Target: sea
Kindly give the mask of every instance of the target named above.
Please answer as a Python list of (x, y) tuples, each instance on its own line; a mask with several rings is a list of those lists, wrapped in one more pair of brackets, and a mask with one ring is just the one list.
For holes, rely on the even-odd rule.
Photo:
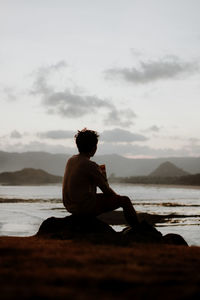
[[(163, 215), (165, 218), (165, 222), (155, 224), (156, 228), (163, 234), (172, 233), (177, 233), (183, 236), (189, 245), (200, 246), (200, 187), (181, 186), (141, 185), (119, 183), (114, 183), (110, 186), (119, 194), (129, 196), (137, 212)], [(32, 236), (37, 232), (42, 222), (47, 218), (52, 216), (57, 217), (64, 217), (68, 214), (62, 203), (62, 188), (60, 184), (55, 185), (29, 186), (0, 186), (0, 236)], [(116, 231), (121, 231), (124, 226), (112, 226)], [(173, 215), (169, 219), (168, 215)]]

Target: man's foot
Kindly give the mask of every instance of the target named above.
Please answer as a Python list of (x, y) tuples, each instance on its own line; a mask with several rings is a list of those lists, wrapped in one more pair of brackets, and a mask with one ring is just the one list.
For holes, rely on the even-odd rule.
[(140, 226), (140, 223), (137, 217), (138, 216), (125, 216), (126, 219), (129, 226), (133, 228), (137, 226), (137, 227)]

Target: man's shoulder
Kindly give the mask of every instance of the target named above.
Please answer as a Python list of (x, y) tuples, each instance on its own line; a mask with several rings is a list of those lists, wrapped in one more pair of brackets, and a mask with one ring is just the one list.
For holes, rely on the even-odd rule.
[(95, 172), (99, 170), (99, 166), (96, 162), (89, 160), (89, 164), (88, 165), (91, 170), (91, 171), (95, 171)]
[(98, 167), (99, 167), (97, 163), (93, 161), (90, 160), (90, 159), (83, 157), (81, 157), (81, 156), (77, 154), (78, 155), (75, 155), (71, 156), (68, 160), (69, 164), (71, 162), (76, 162), (76, 161), (81, 164), (86, 165), (97, 168)]
[(73, 160), (77, 158), (77, 155), (71, 155), (73, 156), (69, 157), (68, 161)]
[(66, 166), (69, 166), (75, 164), (77, 159), (77, 155), (74, 155), (68, 158)]
[(92, 160), (88, 159), (89, 164), (94, 166), (98, 166), (98, 164)]
[(88, 169), (86, 170), (90, 169), (91, 171), (93, 170), (97, 170), (99, 168), (98, 164), (95, 163), (97, 162), (91, 161), (91, 160), (87, 158), (83, 158), (82, 160), (81, 158), (80, 165), (81, 163), (82, 167)]
[(99, 165), (95, 162), (86, 157), (82, 156), (81, 156), (78, 154), (71, 156), (68, 160), (67, 164), (70, 165), (76, 165), (76, 164), (83, 167), (83, 168), (86, 167), (84, 168), (98, 169), (99, 167)]
[(75, 161), (79, 159), (79, 155), (77, 153), (76, 155), (72, 155), (72, 156), (68, 158), (68, 162)]

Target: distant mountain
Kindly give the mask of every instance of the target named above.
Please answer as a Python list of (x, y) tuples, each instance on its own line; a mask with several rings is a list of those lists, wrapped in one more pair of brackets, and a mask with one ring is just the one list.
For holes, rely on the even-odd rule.
[[(100, 164), (106, 164), (106, 166), (108, 177), (112, 173), (119, 177), (136, 176), (147, 176), (157, 168), (164, 162), (168, 161), (174, 164), (178, 167), (192, 174), (200, 173), (200, 157), (170, 157), (166, 158), (146, 159), (134, 159), (126, 158), (122, 156), (115, 154), (110, 155), (102, 155), (100, 156), (96, 155), (91, 159)], [(52, 154), (44, 152), (35, 152), (13, 153), (6, 152), (0, 151), (0, 172), (9, 171), (13, 171), (20, 170), (24, 168), (31, 168), (42, 169), (51, 174), (63, 176), (66, 163), (69, 157), (69, 154)]]
[(45, 170), (47, 172), (51, 174), (63, 176), (66, 163), (66, 162), (69, 157), (69, 155), (65, 154), (53, 154), (45, 152), (26, 152), (22, 153), (12, 152), (14, 153), (0, 151), (0, 172), (7, 171), (13, 171), (20, 170), (24, 168), (32, 168)]
[(24, 169), (19, 171), (11, 172), (6, 172), (0, 173), (0, 184), (17, 185), (33, 185), (44, 184), (61, 183), (62, 181), (62, 177), (60, 176), (56, 176), (48, 173), (40, 169), (26, 168)]
[(101, 164), (105, 163), (106, 165), (108, 176), (112, 174), (119, 177), (136, 176), (147, 176), (157, 168), (163, 163), (167, 161), (171, 162), (179, 168), (180, 168), (191, 174), (195, 174), (200, 173), (200, 157), (172, 157), (145, 159), (136, 159), (126, 158), (115, 154), (111, 154), (113, 155), (108, 155), (96, 156), (92, 159), (98, 163)]
[(189, 173), (184, 171), (180, 168), (179, 168), (172, 163), (168, 161), (161, 164), (161, 165), (152, 172), (149, 175), (149, 176), (154, 177), (177, 177), (189, 175)]

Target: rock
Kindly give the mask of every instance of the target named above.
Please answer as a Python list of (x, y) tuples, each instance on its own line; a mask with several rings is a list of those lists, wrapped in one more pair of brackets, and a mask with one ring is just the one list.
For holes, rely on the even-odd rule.
[(124, 236), (125, 236), (128, 238), (133, 242), (148, 243), (162, 243), (162, 235), (156, 228), (149, 224), (145, 221), (142, 221), (141, 223), (132, 228), (130, 227), (125, 228), (122, 232)]
[(74, 239), (76, 238), (81, 239), (85, 238), (89, 239), (93, 238), (104, 237), (109, 237), (117, 233), (106, 223), (94, 217), (79, 217), (71, 215), (72, 216), (67, 216), (63, 218), (59, 218), (51, 217), (45, 220), (41, 225), (36, 235), (36, 236), (41, 237), (47, 238), (70, 239)]
[(164, 244), (179, 245), (186, 245), (188, 246), (187, 242), (184, 239), (181, 235), (177, 234), (170, 233), (163, 236), (163, 242)]
[(116, 232), (112, 227), (103, 221), (95, 217), (84, 216), (80, 217), (72, 215), (63, 218), (59, 218), (51, 217), (45, 220), (41, 225), (36, 235), (37, 237), (44, 238), (67, 239), (86, 240), (93, 243), (123, 245), (129, 245), (133, 243), (150, 243), (165, 244), (184, 245), (188, 245), (185, 241), (180, 235), (174, 234), (168, 234), (163, 237), (161, 233), (154, 227), (145, 221), (143, 221), (139, 224), (135, 226), (126, 228), (120, 232)]

